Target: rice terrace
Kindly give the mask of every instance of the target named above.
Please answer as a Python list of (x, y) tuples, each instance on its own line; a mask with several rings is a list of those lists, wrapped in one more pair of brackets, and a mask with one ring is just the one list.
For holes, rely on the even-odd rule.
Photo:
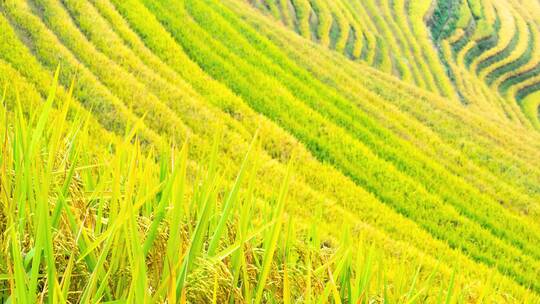
[(536, 0), (0, 0), (0, 303), (312, 303), (395, 304), (431, 303), (540, 303), (540, 2)]

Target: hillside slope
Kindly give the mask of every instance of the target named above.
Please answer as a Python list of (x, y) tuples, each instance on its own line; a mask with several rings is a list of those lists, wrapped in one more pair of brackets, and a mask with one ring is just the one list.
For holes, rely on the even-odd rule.
[(540, 89), (540, 56), (537, 37), (540, 27), (540, 7), (537, 1), (531, 0), (522, 1), (506, 0), (502, 1), (480, 0), (419, 1), (399, 0), (368, 1), (348, 0), (333, 1), (315, 0), (249, 0), (252, 5), (308, 39), (344, 54), (353, 61), (362, 61), (378, 69), (392, 74), (407, 82), (465, 104), (492, 117), (504, 117), (520, 124), (539, 129), (540, 102), (539, 98), (526, 98)]
[[(435, 48), (428, 52), (427, 40), (414, 41), (406, 37), (421, 37), (426, 29), (416, 25), (394, 37), (401, 26), (359, 18), (344, 18), (324, 26), (316, 36), (349, 56), (312, 42), (309, 17), (285, 19), (297, 23), (301, 36), (244, 0), (6, 0), (0, 3), (0, 80), (6, 84), (6, 105), (15, 118), (18, 99), (29, 116), (41, 117), (34, 109), (49, 96), (54, 73), (59, 67), (56, 109), (61, 113), (72, 86), (71, 110), (87, 118), (88, 130), (81, 141), (81, 189), (91, 194), (67, 201), (74, 207), (49, 214), (30, 201), (28, 208), (9, 203), (16, 200), (6, 197), (2, 217), (11, 218), (12, 207), (20, 218), (30, 217), (29, 225), (13, 220), (13, 230), (30, 238), (43, 227), (54, 227), (50, 236), (19, 242), (14, 233), (3, 238), (5, 261), (31, 265), (32, 272), (15, 273), (9, 265), (0, 264), (0, 271), (15, 287), (33, 280), (55, 266), (63, 271), (71, 253), (61, 245), (43, 249), (46, 262), (27, 254), (34, 245), (67, 234), (79, 259), (73, 262), (80, 278), (70, 285), (59, 279), (57, 284), (73, 292), (72, 301), (90, 300), (97, 289), (106, 300), (163, 299), (173, 294), (166, 285), (173, 281), (181, 287), (177, 293), (195, 303), (212, 290), (237, 290), (239, 300), (285, 301), (289, 283), (285, 283), (289, 248), (285, 235), (297, 228), (299, 248), (311, 246), (313, 251), (299, 251), (291, 268), (291, 299), (305, 297), (302, 278), (320, 278), (312, 287), (325, 297), (346, 302), (362, 297), (357, 291), (361, 272), (345, 271), (365, 259), (361, 244), (372, 244), (384, 254), (384, 265), (365, 293), (374, 300), (388, 293), (398, 301), (437, 302), (444, 296), (451, 302), (477, 302), (488, 298), (495, 302), (539, 303), (540, 297), (540, 135), (516, 104), (494, 93), (478, 80), (466, 84), (489, 93), (484, 98), (455, 86), (446, 73)], [(178, 160), (187, 168), (189, 207), (180, 208), (172, 198), (168, 209), (163, 206), (161, 189), (152, 204), (144, 203), (155, 188), (183, 185), (174, 174), (166, 175)], [(247, 190), (241, 191), (242, 207), (257, 201), (245, 214), (231, 207), (239, 222), (228, 223), (227, 194), (232, 193), (241, 172), (247, 172)], [(303, 1), (304, 5), (318, 3), (321, 14), (334, 5), (344, 16), (373, 15), (375, 1), (365, 8), (355, 7), (359, 1), (338, 1)], [(224, 254), (233, 248), (223, 267), (231, 267), (231, 276), (196, 272), (187, 270), (199, 258), (212, 263), (219, 249)], [(366, 28), (364, 44), (333, 33), (333, 28), (346, 21)], [(165, 230), (175, 229), (173, 211), (182, 209), (186, 228), (177, 231), (184, 242), (182, 253), (160, 252), (181, 242)], [(270, 280), (250, 293), (236, 283), (254, 275), (260, 280), (271, 267)], [(486, 65), (479, 54), (473, 58), (479, 74), (492, 75), (499, 68)], [(47, 296), (56, 288), (52, 279), (27, 289)], [(522, 89), (514, 89), (531, 111), (538, 108), (534, 94), (524, 94)], [(71, 153), (68, 161), (48, 162), (62, 173), (80, 153)], [(237, 261), (238, 242), (245, 245), (250, 267)], [(407, 60), (386, 62), (390, 57), (369, 43), (401, 53), (392, 56)], [(427, 59), (412, 62), (411, 50), (423, 50)], [(271, 225), (276, 232), (256, 241), (259, 231)], [(168, 152), (169, 146), (189, 141), (189, 149)], [(216, 232), (237, 224), (239, 228), (219, 239)], [(166, 259), (178, 260), (180, 271), (165, 268)], [(32, 197), (32, 187), (13, 187), (14, 191)], [(92, 178), (94, 158), (97, 164), (110, 164)], [(279, 205), (296, 228), (286, 228)], [(352, 53), (368, 59), (375, 67), (350, 58)], [(464, 106), (457, 97), (459, 92), (476, 105)], [(290, 173), (288, 191), (276, 191)], [(245, 165), (252, 149), (258, 165)], [(44, 226), (50, 217), (67, 226)], [(144, 251), (138, 249), (147, 235), (159, 237), (144, 244)], [(385, 7), (385, 14), (403, 16), (392, 7)], [(320, 265), (311, 266), (311, 254), (320, 256)], [(136, 141), (124, 136), (135, 125)], [(67, 115), (75, 131), (78, 115)], [(280, 244), (272, 267), (272, 245)], [(47, 129), (55, 140), (54, 119)], [(2, 156), (2, 164), (11, 164), (12, 157)], [(198, 283), (196, 274), (206, 278), (210, 283)], [(380, 28), (381, 36), (366, 37)], [(112, 246), (111, 238), (126, 246)], [(532, 77), (519, 83), (535, 84)], [(213, 167), (219, 154), (220, 170)], [(7, 117), (2, 126), (17, 120)], [(51, 189), (64, 189), (51, 181)], [(502, 77), (491, 77), (503, 86)], [(22, 170), (13, 160), (13, 171)], [(111, 265), (102, 261), (111, 254)], [(530, 35), (539, 34), (531, 25)], [(398, 45), (407, 39), (408, 48)]]

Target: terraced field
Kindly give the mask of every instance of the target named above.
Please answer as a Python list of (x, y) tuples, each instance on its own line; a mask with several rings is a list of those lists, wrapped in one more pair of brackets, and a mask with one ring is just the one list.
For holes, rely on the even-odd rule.
[(496, 0), (439, 2), (398, 0), (5, 0), (0, 3), (0, 83), (4, 89), (0, 99), (0, 302), (14, 303), (328, 303), (540, 303), (540, 234), (539, 11), (536, 0)]
[(370, 0), (365, 1), (353, 0), (332, 1), (332, 5), (321, 5), (319, 0), (248, 0), (253, 6), (283, 22), (286, 26), (317, 43), (344, 54), (354, 61), (362, 61), (378, 69), (389, 73), (419, 87), (474, 107), (481, 112), (488, 112), (495, 117), (506, 116), (520, 124), (538, 129), (540, 101), (524, 103), (528, 96), (540, 90), (538, 75), (540, 71), (538, 47), (539, 16), (540, 6), (537, 1), (451, 0), (446, 1)]

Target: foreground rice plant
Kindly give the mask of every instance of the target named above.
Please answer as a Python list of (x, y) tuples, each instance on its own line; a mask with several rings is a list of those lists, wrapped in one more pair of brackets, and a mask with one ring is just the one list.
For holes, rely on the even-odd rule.
[[(227, 180), (219, 163), (218, 150), (221, 135), (217, 135), (204, 164), (200, 166), (188, 160), (188, 142), (177, 148), (173, 145), (158, 152), (140, 144), (136, 137), (137, 125), (127, 131), (125, 137), (113, 143), (105, 143), (93, 137), (85, 117), (71, 109), (70, 101), (55, 101), (56, 86), (52, 86), (45, 104), (40, 109), (28, 109), (16, 99), (9, 100), (4, 89), (0, 110), (1, 151), (0, 156), (0, 303), (91, 303), (113, 301), (124, 303), (203, 303), (330, 302), (371, 303), (375, 301), (410, 303), (444, 301), (448, 304), (453, 298), (453, 278), (446, 289), (430, 290), (437, 271), (419, 279), (420, 267), (410, 279), (406, 273), (389, 273), (378, 250), (367, 244), (352, 244), (350, 233), (344, 233), (341, 242), (324, 240), (318, 232), (317, 223), (300, 228), (287, 214), (287, 192), (292, 173), (291, 164), (272, 201), (260, 200), (257, 191), (257, 172), (261, 170), (257, 155), (257, 138), (253, 140), (234, 182)], [(388, 277), (401, 284), (388, 283)]]

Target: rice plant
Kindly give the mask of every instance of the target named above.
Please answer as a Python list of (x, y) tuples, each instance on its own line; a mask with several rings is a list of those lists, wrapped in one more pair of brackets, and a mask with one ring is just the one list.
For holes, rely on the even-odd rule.
[(538, 129), (538, 38), (535, 0), (464, 0), (448, 2), (393, 0), (366, 1), (350, 0), (6, 0), (0, 2), (0, 303), (535, 303), (540, 302), (540, 203), (540, 137)]
[[(287, 211), (288, 186), (294, 173), (292, 157), (282, 182), (271, 201), (262, 201), (258, 193), (256, 179), (261, 166), (257, 153), (257, 135), (252, 141), (234, 181), (229, 187), (223, 180), (223, 168), (218, 154), (221, 136), (217, 135), (206, 157), (207, 162), (199, 166), (188, 159), (189, 141), (160, 150), (145, 150), (135, 135), (139, 124), (133, 125), (119, 141), (97, 143), (106, 153), (95, 153), (85, 149), (92, 139), (88, 126), (88, 117), (79, 112), (69, 114), (73, 102), (69, 94), (65, 100), (57, 100), (57, 85), (53, 84), (45, 102), (27, 116), (19, 99), (6, 101), (4, 92), (0, 114), (3, 147), (1, 157), (2, 246), (1, 283), (0, 299), (13, 303), (45, 302), (50, 303), (76, 302), (81, 303), (114, 301), (144, 303), (164, 302), (223, 303), (230, 301), (248, 303), (276, 301), (289, 303), (293, 301), (312, 302), (324, 301), (366, 303), (378, 298), (388, 301), (403, 299), (410, 303), (434, 299), (428, 291), (437, 276), (436, 267), (427, 278), (406, 272), (388, 274), (392, 268), (384, 264), (382, 251), (367, 243), (355, 244), (346, 232), (339, 241), (323, 241), (316, 225), (300, 229)], [(447, 289), (441, 290), (447, 300), (454, 297), (453, 283), (449, 281)], [(405, 290), (387, 281), (389, 275), (395, 283), (410, 284)]]

